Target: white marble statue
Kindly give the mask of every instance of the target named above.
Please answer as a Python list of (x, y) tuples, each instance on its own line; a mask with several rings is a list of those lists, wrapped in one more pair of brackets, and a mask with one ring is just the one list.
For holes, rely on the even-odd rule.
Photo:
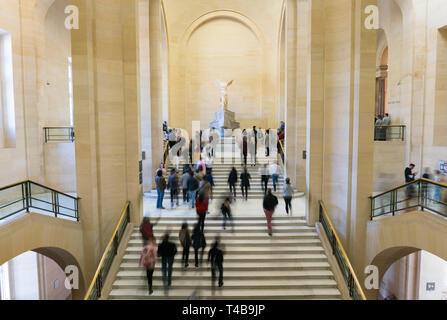
[(225, 110), (228, 110), (228, 90), (227, 92), (228, 87), (232, 84), (234, 80), (229, 81), (231, 82), (225, 83), (218, 80), (215, 80), (216, 85), (220, 88), (220, 95), (221, 93), (220, 102), (220, 107)]

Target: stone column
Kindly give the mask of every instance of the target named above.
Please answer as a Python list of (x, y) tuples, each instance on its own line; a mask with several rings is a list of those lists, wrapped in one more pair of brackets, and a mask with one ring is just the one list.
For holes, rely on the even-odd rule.
[(297, 88), (297, 16), (297, 0), (288, 0), (286, 8), (286, 75), (286, 92), (287, 94), (285, 112), (286, 131), (285, 146), (285, 165), (286, 175), (290, 178), (293, 185), (296, 185), (296, 159), (297, 137), (297, 102), (296, 98)]
[(141, 157), (140, 134), (140, 118), (138, 100), (137, 73), (137, 17), (136, 0), (74, 0), (73, 2), (80, 10), (80, 29), (72, 32), (74, 99), (74, 112), (76, 144), (77, 188), (80, 198), (80, 217), (84, 232), (84, 248), (86, 264), (84, 272), (87, 280), (91, 279), (98, 265), (101, 256), (115, 228), (126, 201), (131, 201), (131, 221), (139, 224), (142, 214), (141, 200), (142, 196), (139, 181), (139, 161)]
[(150, 156), (152, 160), (152, 175), (153, 187), (155, 184), (155, 171), (159, 166), (162, 159), (163, 146), (162, 139), (162, 124), (163, 120), (162, 115), (163, 102), (162, 91), (162, 68), (161, 61), (162, 50), (161, 41), (162, 41), (161, 26), (162, 21), (161, 18), (161, 0), (150, 0), (149, 5), (149, 27), (150, 33), (149, 37), (150, 43), (150, 70), (151, 104), (151, 140), (152, 148)]
[(308, 156), (306, 162), (306, 203), (307, 221), (309, 225), (314, 225), (318, 218), (319, 207), (318, 202), (322, 197), (323, 161), (324, 117), (324, 0), (312, 0), (310, 4), (310, 14), (311, 16), (310, 27), (308, 71), (309, 77), (307, 103), (307, 135), (306, 140)]
[(352, 181), (351, 202), (351, 225), (350, 235), (347, 250), (360, 282), (363, 286), (365, 261), (366, 239), (366, 230), (371, 208), (369, 196), (373, 193), (374, 128), (373, 119), (375, 111), (375, 65), (377, 30), (370, 30), (365, 28), (364, 23), (366, 16), (364, 12), (367, 5), (377, 5), (377, 0), (356, 0), (354, 10), (354, 38), (355, 44), (354, 48), (353, 107), (353, 127), (352, 172), (351, 177)]

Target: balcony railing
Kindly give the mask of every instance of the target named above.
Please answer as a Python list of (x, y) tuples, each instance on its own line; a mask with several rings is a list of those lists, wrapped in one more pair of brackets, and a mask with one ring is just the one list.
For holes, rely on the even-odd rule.
[(380, 126), (375, 126), (375, 138), (374, 136), (375, 141), (391, 141), (396, 140), (403, 141), (405, 140), (405, 136), (406, 126), (404, 125), (392, 125), (386, 126), (378, 125)]
[(447, 218), (447, 185), (430, 180), (424, 179), (420, 179), (398, 187), (386, 192), (377, 195), (371, 198), (371, 220), (377, 217), (388, 215), (394, 216), (401, 211), (412, 209), (428, 210), (429, 211)]
[(350, 297), (354, 300), (367, 300), (364, 294), (361, 286), (355, 274), (355, 272), (343, 247), (340, 240), (338, 235), (328, 214), (324, 204), (321, 200), (319, 203), (320, 212), (319, 216), (319, 220), (323, 227), (329, 240), (334, 255), (337, 261), (349, 291)]
[(0, 221), (23, 212), (30, 212), (31, 208), (51, 213), (57, 218), (60, 217), (68, 218), (79, 221), (78, 202), (79, 198), (60, 192), (31, 181), (24, 181), (6, 187), (0, 188)]
[(91, 283), (87, 292), (83, 300), (98, 300), (101, 296), (102, 290), (107, 277), (114, 259), (118, 252), (118, 248), (119, 246), (127, 226), (130, 222), (130, 202), (127, 202), (122, 212), (115, 229), (108, 244), (100, 261), (99, 265)]
[(45, 135), (45, 143), (52, 142), (74, 142), (75, 138), (74, 129), (73, 127), (44, 127)]

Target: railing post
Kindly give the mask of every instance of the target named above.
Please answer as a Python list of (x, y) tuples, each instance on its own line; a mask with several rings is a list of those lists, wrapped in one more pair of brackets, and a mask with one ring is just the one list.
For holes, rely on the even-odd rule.
[(25, 182), (25, 186), (26, 200), (26, 209), (27, 213), (29, 213), (29, 209), (31, 204), (31, 190), (30, 181), (26, 181), (28, 182)]
[(117, 233), (114, 237), (113, 241), (113, 245), (114, 255), (116, 256), (118, 252), (118, 244), (119, 246), (118, 239), (118, 235)]

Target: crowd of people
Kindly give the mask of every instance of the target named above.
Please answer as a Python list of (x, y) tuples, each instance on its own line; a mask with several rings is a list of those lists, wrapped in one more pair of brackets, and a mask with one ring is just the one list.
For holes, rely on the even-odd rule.
[[(447, 193), (444, 191), (444, 195), (440, 186), (435, 184), (422, 184), (422, 190), (425, 197), (434, 201), (446, 203), (447, 201)], [(418, 177), (418, 172), (414, 171), (416, 165), (412, 163), (405, 170), (404, 175), (406, 184), (409, 184), (405, 190), (407, 198), (412, 198), (416, 196), (417, 189), (415, 185), (410, 183), (415, 182), (417, 175)], [(447, 184), (447, 177), (439, 170), (434, 170), (434, 174), (431, 168), (425, 167), (421, 178), (444, 184)]]
[[(203, 257), (207, 244), (205, 236), (206, 217), (209, 213), (209, 205), (213, 198), (213, 190), (215, 183), (212, 171), (212, 161), (208, 160), (215, 156), (215, 138), (210, 134), (209, 143), (203, 146), (200, 142), (200, 157), (194, 166), (188, 164), (184, 165), (182, 175), (179, 174), (178, 165), (168, 173), (163, 164), (156, 170), (155, 179), (157, 194), (156, 208), (164, 210), (163, 203), (165, 192), (169, 190), (171, 209), (179, 207), (182, 195), (183, 205), (196, 210), (197, 220), (191, 235), (187, 222), (183, 223), (178, 235), (182, 250), (182, 267), (186, 269), (189, 265), (189, 255), (191, 247), (193, 248), (195, 267), (198, 268), (202, 265)], [(242, 199), (248, 201), (252, 177), (247, 167), (248, 138), (252, 140), (254, 147), (251, 156), (251, 166), (257, 166), (257, 141), (263, 139), (266, 157), (271, 155), (271, 131), (254, 128), (249, 135), (245, 129), (242, 135), (242, 155), (244, 162), (240, 175), (234, 166), (228, 174), (227, 184), (229, 189), (228, 195), (221, 199), (220, 211), (222, 215), (222, 229), (229, 227), (234, 233), (234, 227), (232, 203), (237, 200), (237, 184), (240, 183)], [(157, 245), (156, 239), (150, 219), (145, 217), (140, 228), (144, 242), (144, 246), (141, 253), (140, 264), (146, 271), (149, 293), (153, 293), (152, 279), (155, 267), (160, 259), (162, 272), (163, 285), (166, 293), (171, 285), (174, 259), (177, 253), (177, 248), (168, 232), (163, 235), (161, 243)], [(278, 199), (268, 187), (270, 179), (272, 179), (274, 192), (278, 190), (278, 182), (281, 172), (281, 168), (276, 161), (260, 168), (262, 189), (264, 193), (264, 198), (262, 203), (267, 222), (268, 235), (273, 237), (272, 218), (279, 203)], [(216, 238), (208, 253), (207, 261), (211, 266), (211, 278), (213, 289), (217, 278), (219, 287), (223, 287), (223, 272), (224, 250), (219, 238)], [(169, 148), (173, 148), (182, 138), (180, 130), (169, 129), (165, 121), (162, 128)], [(287, 214), (292, 214), (292, 207), (293, 189), (289, 180), (287, 178), (282, 190)], [(281, 121), (281, 127), (277, 130), (278, 139), (283, 141), (285, 136), (285, 124)], [(202, 158), (202, 147), (205, 148), (206, 159)], [(189, 163), (193, 163), (191, 157)], [(200, 141), (202, 133), (200, 130)]]

